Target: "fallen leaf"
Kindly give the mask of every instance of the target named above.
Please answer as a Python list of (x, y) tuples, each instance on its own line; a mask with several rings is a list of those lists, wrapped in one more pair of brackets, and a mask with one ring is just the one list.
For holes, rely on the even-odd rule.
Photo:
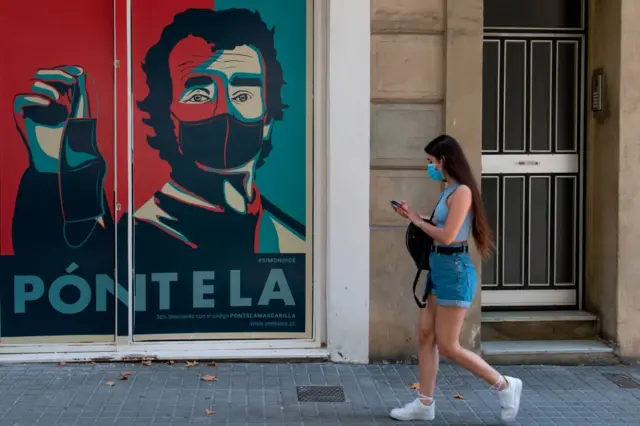
[(217, 380), (216, 376), (215, 376), (206, 375), (201, 377), (202, 380), (208, 382), (212, 382)]
[(216, 367), (217, 365), (215, 361), (212, 361), (207, 365), (211, 367)]
[(456, 399), (464, 400), (464, 397), (463, 396), (459, 394), (457, 394), (453, 395), (453, 398)]
[(150, 366), (152, 365), (152, 361), (150, 360), (145, 360), (141, 362), (141, 365), (146, 366)]
[(409, 389), (418, 390), (419, 388), (419, 383), (415, 383), (411, 385), (410, 384)]
[(106, 384), (108, 386), (114, 386), (115, 384), (115, 382), (113, 381), (107, 381)]
[(58, 365), (62, 367), (66, 365), (66, 362), (60, 362)]
[(215, 411), (210, 409), (205, 409), (205, 414), (207, 415), (211, 415), (215, 414)]
[(188, 368), (194, 367), (194, 366), (198, 365), (198, 362), (196, 361), (187, 361), (186, 366)]
[(170, 365), (176, 364), (175, 363), (175, 362), (176, 361), (170, 360), (166, 363)]

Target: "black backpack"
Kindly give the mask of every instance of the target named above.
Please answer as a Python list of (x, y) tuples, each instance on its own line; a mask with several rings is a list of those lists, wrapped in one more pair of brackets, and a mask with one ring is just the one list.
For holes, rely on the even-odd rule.
[[(422, 271), (430, 271), (429, 257), (433, 244), (433, 238), (427, 234), (411, 222), (406, 231), (405, 239), (406, 247), (416, 266), (417, 270), (413, 283), (413, 292), (414, 299), (419, 308), (425, 308), (431, 284), (430, 278), (428, 279), (426, 288), (421, 300), (416, 297), (416, 288)], [(435, 206), (431, 217), (423, 220), (435, 226), (433, 219), (435, 212)], [(444, 193), (439, 196), (436, 208), (440, 202)], [(455, 188), (447, 197), (447, 199), (455, 192)]]

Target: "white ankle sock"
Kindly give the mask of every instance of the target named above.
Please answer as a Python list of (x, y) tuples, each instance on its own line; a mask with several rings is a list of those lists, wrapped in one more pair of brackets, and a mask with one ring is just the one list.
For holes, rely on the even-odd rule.
[(431, 405), (433, 402), (433, 398), (429, 396), (424, 395), (420, 393), (419, 394), (419, 398), (421, 402), (425, 403), (427, 403), (423, 405)]
[(499, 375), (499, 377), (495, 384), (491, 386), (491, 388), (497, 391), (501, 391), (504, 389), (501, 389), (503, 385), (505, 382), (503, 375)]

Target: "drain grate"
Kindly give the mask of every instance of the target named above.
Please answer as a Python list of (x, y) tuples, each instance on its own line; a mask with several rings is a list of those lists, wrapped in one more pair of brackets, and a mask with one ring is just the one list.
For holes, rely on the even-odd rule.
[(602, 373), (603, 376), (621, 388), (630, 389), (635, 389), (640, 388), (640, 384), (637, 380), (630, 376), (625, 374), (607, 373)]
[(297, 396), (299, 402), (345, 402), (345, 398), (344, 391), (342, 386), (297, 386)]

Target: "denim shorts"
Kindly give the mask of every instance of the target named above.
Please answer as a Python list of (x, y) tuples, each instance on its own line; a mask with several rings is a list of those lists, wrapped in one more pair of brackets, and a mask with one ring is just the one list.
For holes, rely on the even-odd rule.
[(429, 257), (431, 270), (428, 275), (426, 287), (426, 292), (437, 296), (437, 305), (469, 308), (472, 303), (475, 295), (477, 283), (477, 277), (475, 268), (468, 253), (442, 254), (432, 252)]

